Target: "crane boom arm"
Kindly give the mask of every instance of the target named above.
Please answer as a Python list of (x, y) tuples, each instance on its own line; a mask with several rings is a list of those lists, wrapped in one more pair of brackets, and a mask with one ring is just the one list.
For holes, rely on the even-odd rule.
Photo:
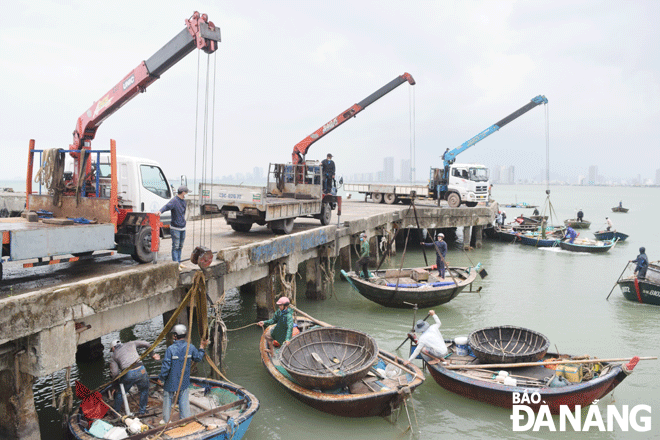
[(352, 106), (311, 134), (294, 146), (292, 157), (293, 164), (298, 164), (304, 161), (304, 157), (309, 149), (310, 146), (321, 138), (335, 129), (380, 98), (388, 93), (400, 85), (406, 82), (415, 86), (415, 81), (409, 73), (406, 73), (396, 78), (369, 96), (358, 103)]
[(547, 104), (548, 102), (547, 98), (540, 94), (524, 106), (486, 129), (456, 148), (446, 152), (443, 156), (445, 169), (454, 162), (457, 155), (464, 151), (483, 139), (524, 114), (530, 110), (541, 104)]
[[(147, 87), (158, 79), (166, 71), (196, 48), (201, 49), (210, 54), (217, 50), (220, 39), (220, 31), (212, 22), (208, 21), (207, 15), (194, 12), (191, 18), (185, 20), (186, 26), (183, 30), (147, 60), (142, 62), (99, 100), (95, 102), (88, 110), (79, 117), (73, 135), (73, 141), (69, 148), (71, 150), (90, 149), (97, 130), (101, 123), (138, 94), (145, 91)], [(78, 153), (71, 153), (76, 158)]]

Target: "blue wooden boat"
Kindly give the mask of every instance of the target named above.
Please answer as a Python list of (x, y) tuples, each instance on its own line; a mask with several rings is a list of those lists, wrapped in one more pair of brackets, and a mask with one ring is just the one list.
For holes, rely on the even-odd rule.
[(571, 243), (567, 241), (560, 241), (559, 244), (562, 249), (574, 252), (591, 253), (604, 253), (610, 250), (615, 245), (616, 241), (612, 240), (602, 241), (598, 241), (588, 240), (582, 239), (584, 240), (576, 240), (575, 242)]
[(599, 240), (612, 240), (616, 239), (618, 241), (625, 241), (629, 236), (626, 234), (616, 231), (598, 231), (594, 233), (595, 238)]
[[(101, 420), (103, 426), (126, 431), (129, 436), (124, 438), (138, 440), (154, 438), (162, 431), (160, 438), (165, 439), (176, 438), (186, 440), (239, 440), (244, 436), (253, 417), (259, 407), (259, 401), (255, 396), (242, 387), (222, 381), (195, 377), (191, 377), (191, 385), (189, 389), (190, 407), (193, 416), (178, 420), (178, 412), (172, 411), (172, 419), (167, 426), (158, 424), (162, 418), (162, 388), (152, 383), (146, 415), (139, 418), (139, 422), (146, 426), (145, 430), (133, 434), (129, 429), (127, 421), (122, 420), (110, 409)], [(78, 440), (98, 440), (96, 426), (91, 422), (98, 422), (86, 419), (79, 407), (68, 420), (68, 426), (72, 437)], [(132, 411), (137, 412), (139, 399), (129, 394), (129, 403)], [(157, 380), (157, 376), (151, 376), (152, 382)]]

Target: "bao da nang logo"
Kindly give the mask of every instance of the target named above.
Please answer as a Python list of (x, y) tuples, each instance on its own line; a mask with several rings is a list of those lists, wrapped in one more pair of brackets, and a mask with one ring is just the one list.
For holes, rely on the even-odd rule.
[[(611, 432), (615, 430), (626, 432), (630, 431), (643, 432), (651, 431), (651, 406), (642, 404), (633, 406), (623, 405), (620, 409), (613, 405), (606, 405), (605, 410), (605, 415), (602, 414), (597, 400), (583, 410), (582, 405), (558, 405), (558, 415), (556, 409), (545, 403), (538, 392), (528, 393), (513, 393), (513, 403), (511, 419), (513, 431), (558, 431), (562, 432), (571, 431), (603, 431)], [(538, 413), (533, 409), (538, 407)], [(527, 406), (530, 404), (535, 407)]]
[[(623, 405), (619, 409), (614, 405), (607, 405), (603, 415), (596, 399), (585, 407), (575, 403), (578, 395), (589, 393), (600, 395), (597, 389), (579, 388), (575, 389), (571, 392), (570, 388), (575, 384), (552, 388), (557, 392), (548, 392), (543, 395), (538, 391), (530, 392), (526, 390), (521, 393), (516, 392), (512, 393), (512, 413), (511, 418), (513, 431), (533, 431), (537, 432), (542, 430), (563, 432), (568, 431), (605, 431), (610, 432), (616, 430), (626, 432), (630, 431), (645, 432), (651, 431), (651, 409), (649, 405), (641, 404), (633, 406)], [(622, 365), (620, 374), (630, 374), (639, 361), (639, 357), (633, 357), (628, 364)], [(562, 392), (565, 386), (568, 391)], [(607, 386), (607, 382), (600, 385)]]

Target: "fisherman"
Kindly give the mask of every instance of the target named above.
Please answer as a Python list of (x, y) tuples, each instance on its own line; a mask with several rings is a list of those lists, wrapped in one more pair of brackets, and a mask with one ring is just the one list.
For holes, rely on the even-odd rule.
[(575, 239), (578, 235), (574, 229), (570, 227), (567, 227), (565, 235), (562, 240), (564, 240), (569, 239), (569, 243), (574, 243)]
[(538, 216), (540, 214), (537, 208), (534, 208), (533, 214), (534, 216)]
[(335, 176), (335, 164), (332, 158), (332, 154), (328, 153), (326, 159), (321, 162), (323, 175), (323, 193), (328, 194), (332, 192), (333, 185), (332, 183)]
[(647, 255), (645, 253), (645, 247), (639, 247), (639, 254), (635, 260), (630, 261), (630, 263), (636, 263), (636, 266), (634, 272), (638, 279), (645, 279), (647, 270), (649, 263)]
[(495, 221), (496, 225), (501, 226), (503, 225), (502, 216), (501, 210), (500, 212), (499, 210), (496, 216)]
[(619, 208), (622, 208), (622, 201), (620, 201), (619, 204)]
[(415, 333), (420, 335), (417, 340), (417, 346), (407, 361), (408, 364), (419, 355), (422, 350), (437, 358), (443, 358), (448, 352), (445, 342), (439, 330), (441, 323), (434, 310), (430, 310), (429, 313), (435, 321), (435, 324), (429, 325), (425, 320), (418, 320), (415, 326)]
[(607, 227), (606, 229), (607, 231), (611, 231), (613, 227), (613, 223), (612, 222), (609, 218), (610, 217), (607, 217), (605, 218)]
[(275, 341), (282, 346), (288, 344), (291, 339), (294, 325), (293, 314), (289, 307), (290, 301), (288, 297), (284, 296), (278, 299), (277, 304), (279, 308), (271, 319), (264, 321), (259, 321), (258, 325), (263, 328), (275, 324), (275, 326), (266, 332), (265, 336), (267, 349), (272, 357), (274, 353), (274, 347)]
[[(201, 340), (199, 349), (186, 341), (187, 329), (185, 325), (179, 323), (173, 327), (171, 332), (174, 337), (174, 342), (167, 348), (158, 379), (158, 383), (162, 386), (164, 391), (163, 404), (163, 418), (159, 424), (165, 424), (169, 422), (172, 402), (178, 389), (179, 391), (177, 402), (179, 407), (180, 419), (191, 418), (191, 413), (189, 401), (190, 372), (192, 362), (201, 362), (205, 355), (204, 351), (210, 340)], [(185, 371), (184, 368), (184, 359), (185, 361)]]
[(436, 252), (436, 266), (438, 270), (440, 278), (444, 279), (445, 275), (445, 271), (446, 263), (445, 259), (447, 252), (448, 247), (446, 242), (444, 242), (444, 233), (438, 233), (436, 241), (432, 243), (428, 243), (420, 242), (420, 245), (427, 247), (434, 247)]
[[(109, 364), (111, 376), (115, 379), (124, 369), (131, 368), (119, 380), (119, 384), (122, 384), (124, 389), (127, 393), (133, 385), (136, 385), (140, 394), (139, 409), (138, 416), (145, 415), (148, 402), (149, 382), (149, 376), (144, 366), (140, 360), (137, 348), (149, 348), (151, 344), (142, 340), (136, 340), (123, 343), (118, 339), (111, 342), (111, 354)], [(114, 409), (118, 412), (122, 409), (123, 395), (121, 386), (115, 393)], [(154, 360), (160, 360), (160, 356), (156, 353), (152, 355)]]
[(370, 246), (366, 233), (362, 232), (359, 237), (360, 243), (360, 259), (356, 263), (356, 273), (359, 277), (360, 268), (362, 270), (362, 274), (363, 278), (369, 280), (370, 276), (368, 269), (368, 265), (371, 263), (370, 254)]
[(579, 222), (583, 222), (583, 219), (584, 215), (582, 209), (580, 208), (577, 213), (577, 221)]

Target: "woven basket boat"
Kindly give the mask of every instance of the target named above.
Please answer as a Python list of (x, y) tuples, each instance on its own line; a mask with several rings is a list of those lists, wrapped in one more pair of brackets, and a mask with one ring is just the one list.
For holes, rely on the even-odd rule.
[(549, 341), (547, 337), (533, 330), (512, 326), (499, 326), (480, 329), (473, 332), (469, 335), (468, 342), (475, 356), (483, 363), (503, 363), (534, 362), (543, 358), (549, 347)]
[(316, 328), (303, 332), (291, 339), (290, 343), (282, 349), (280, 361), (282, 366), (301, 386), (311, 389), (327, 390), (345, 387), (365, 377), (377, 359), (379, 350), (376, 342), (371, 336), (358, 331), (334, 327), (327, 328)]

